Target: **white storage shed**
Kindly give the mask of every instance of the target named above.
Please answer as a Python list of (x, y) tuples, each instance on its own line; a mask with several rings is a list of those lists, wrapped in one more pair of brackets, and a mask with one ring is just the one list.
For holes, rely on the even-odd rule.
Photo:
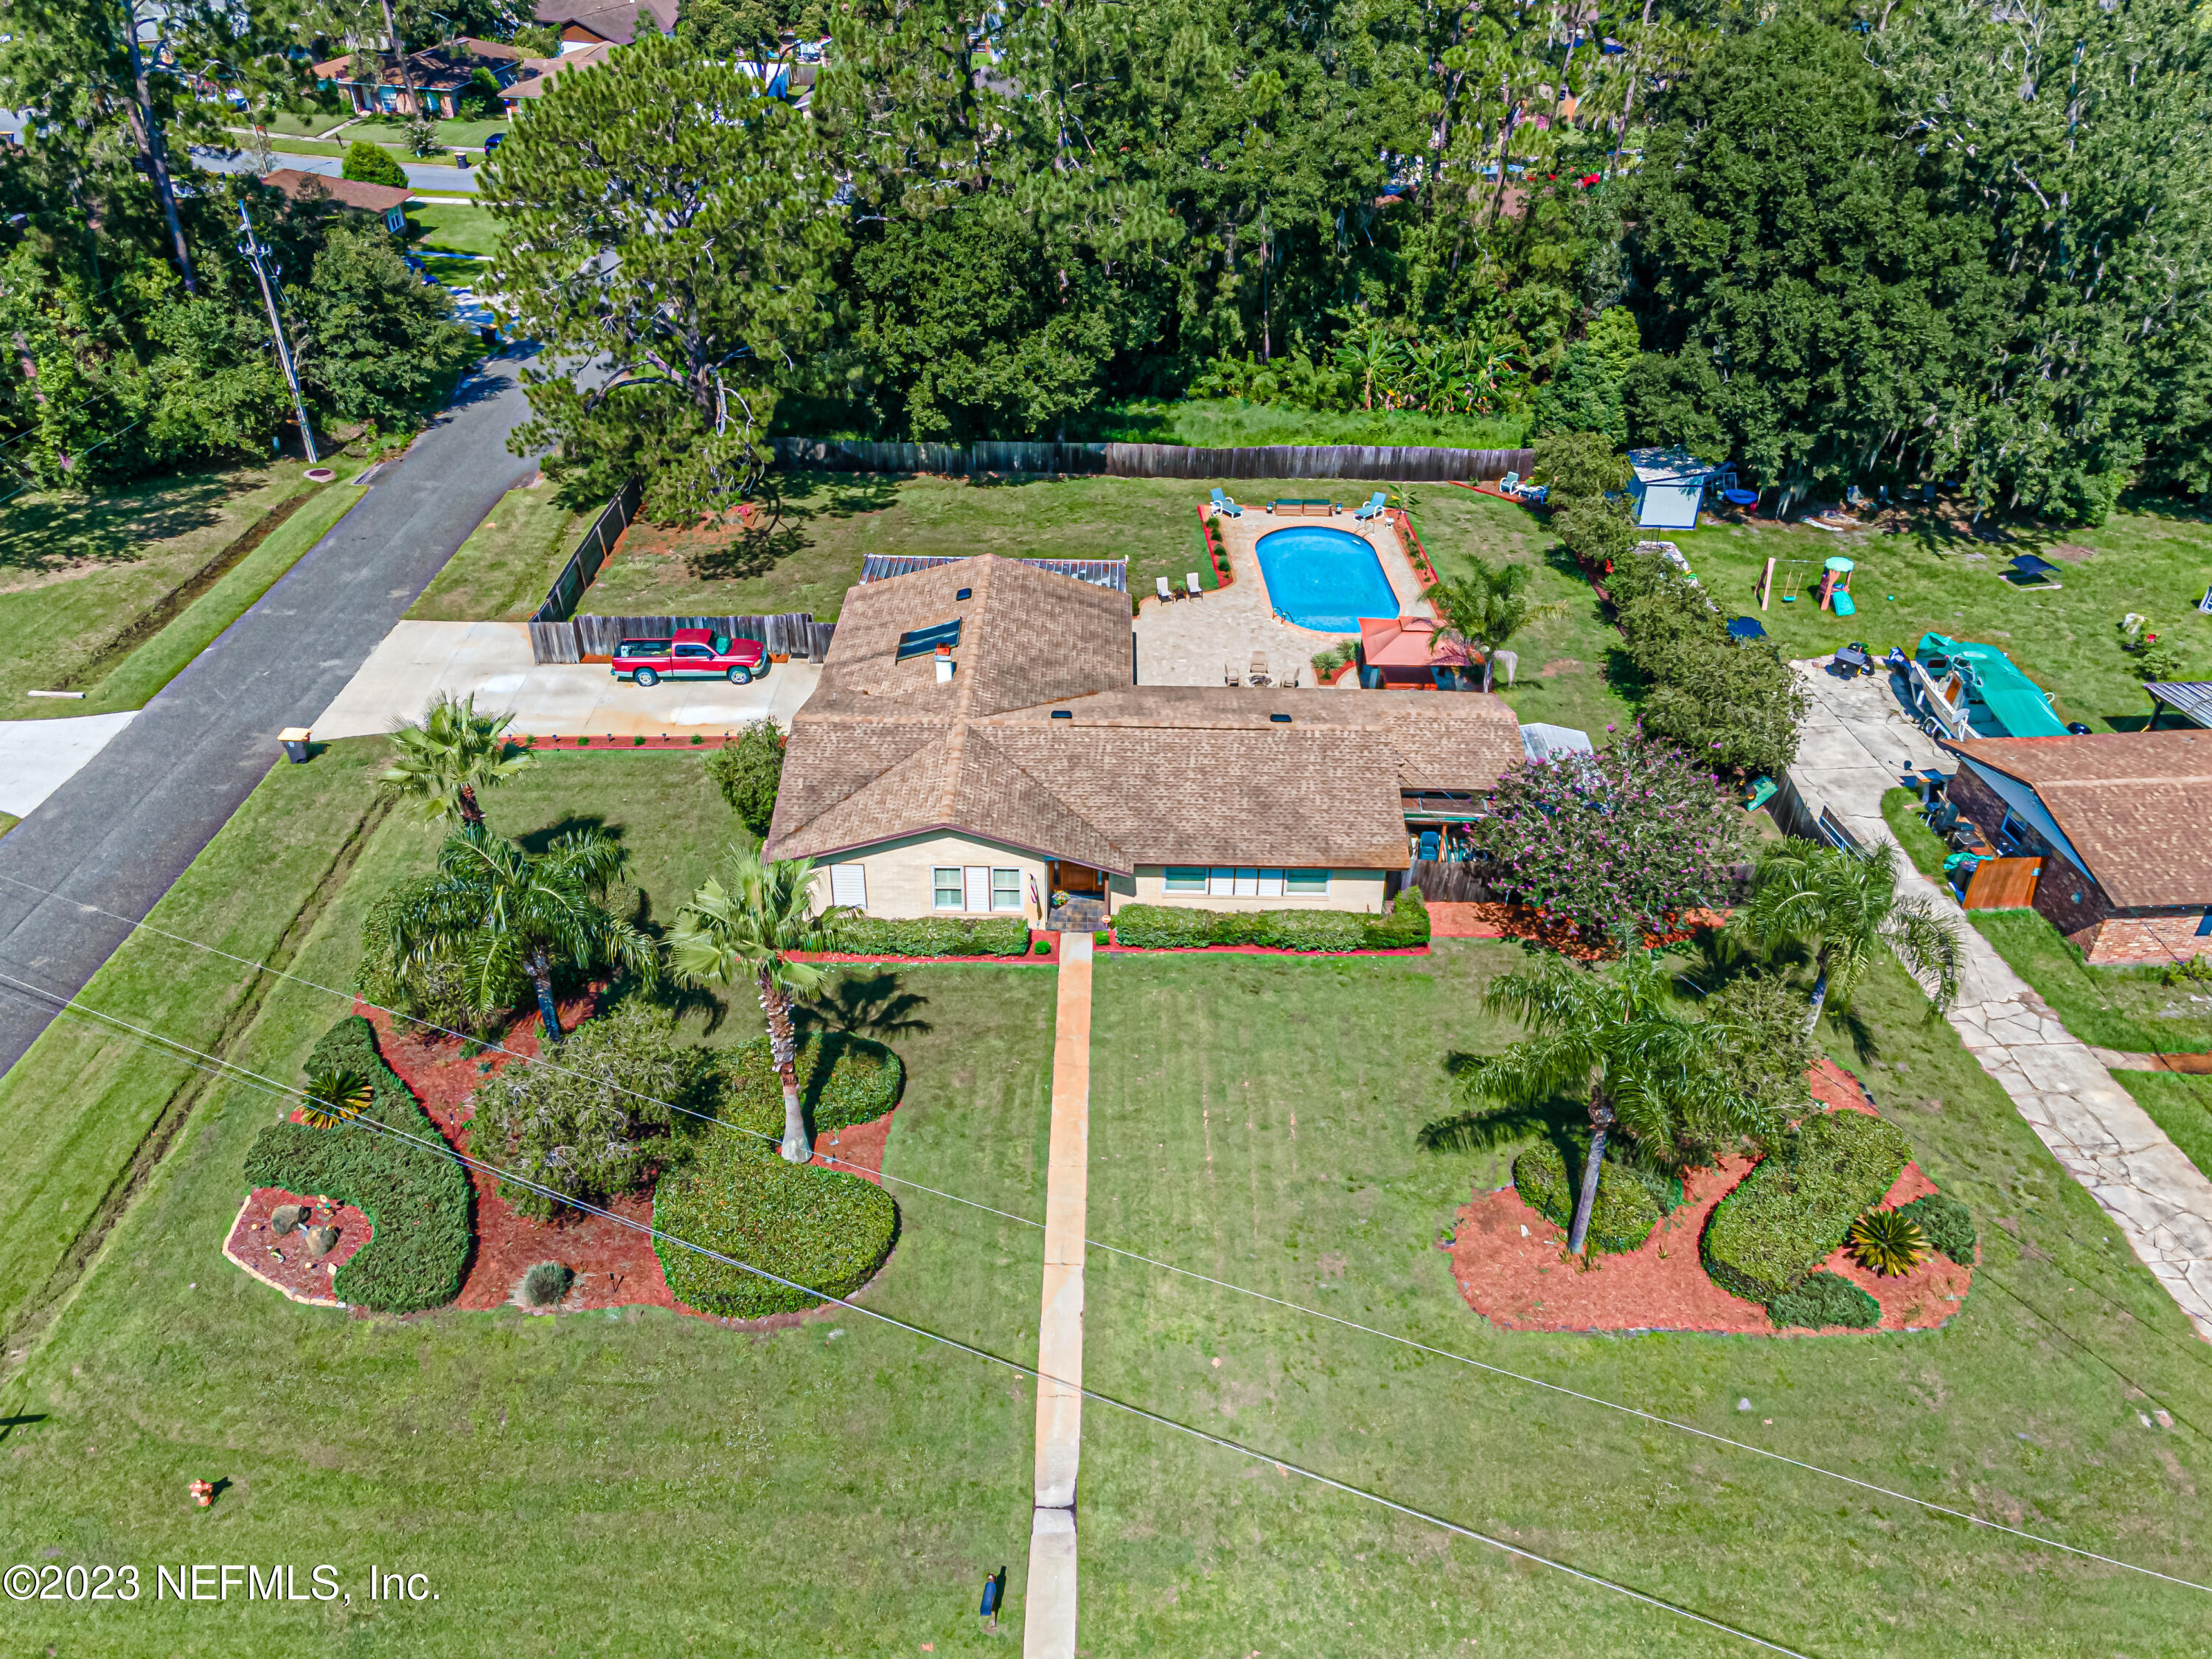
[(1703, 495), (1717, 467), (1680, 447), (1631, 450), (1629, 458), (1634, 474), (1629, 489), (1638, 526), (1644, 529), (1686, 530), (1696, 527), (1696, 515)]

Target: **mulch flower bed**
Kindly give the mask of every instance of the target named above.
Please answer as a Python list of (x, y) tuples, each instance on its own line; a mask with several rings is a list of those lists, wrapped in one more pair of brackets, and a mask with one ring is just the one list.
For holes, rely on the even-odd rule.
[[(489, 1310), (514, 1302), (521, 1277), (538, 1261), (559, 1261), (574, 1273), (574, 1285), (558, 1310), (577, 1312), (635, 1305), (661, 1307), (734, 1328), (770, 1329), (842, 1311), (833, 1305), (754, 1321), (727, 1320), (688, 1307), (672, 1294), (650, 1236), (606, 1216), (577, 1216), (550, 1223), (520, 1214), (498, 1194), (496, 1176), (471, 1169), (477, 1200), (475, 1255), (455, 1308)], [(355, 1011), (373, 1021), (385, 1061), (404, 1080), (442, 1133), (459, 1151), (470, 1154), (471, 1097), (480, 1085), (512, 1065), (531, 1063), (539, 1053), (541, 1031), (534, 1018), (520, 1022), (496, 1039), (501, 1048), (467, 1057), (459, 1041), (442, 1036), (424, 1043), (418, 1028), (357, 1003)], [(881, 1185), (880, 1169), (894, 1111), (875, 1121), (818, 1137), (815, 1165), (843, 1169)], [(617, 1197), (604, 1206), (624, 1220), (650, 1225), (653, 1207), (649, 1192)], [(589, 1015), (594, 1002), (586, 996), (562, 1003), (560, 1012), (568, 1030)], [(342, 1225), (338, 1259), (343, 1260), (345, 1233)]]
[[(1768, 1335), (1852, 1334), (1846, 1328), (1776, 1330), (1764, 1307), (1729, 1293), (1705, 1274), (1698, 1241), (1716, 1204), (1753, 1168), (1753, 1159), (1735, 1158), (1686, 1178), (1684, 1202), (1633, 1253), (1594, 1255), (1588, 1268), (1565, 1252), (1566, 1232), (1527, 1205), (1510, 1186), (1478, 1196), (1457, 1212), (1455, 1240), (1449, 1248), (1455, 1279), (1474, 1310), (1504, 1328), (1591, 1334), (1661, 1331)], [(1881, 1305), (1878, 1329), (1896, 1332), (1939, 1328), (1958, 1312), (1971, 1288), (1972, 1270), (1937, 1254), (1908, 1274), (1888, 1279), (1862, 1268), (1839, 1248), (1824, 1267), (1862, 1287)], [(1815, 1099), (1832, 1109), (1872, 1111), (1859, 1085), (1849, 1074), (1824, 1059), (1808, 1073)], [(1882, 1202), (1892, 1207), (1937, 1190), (1917, 1164), (1909, 1163)]]
[(620, 751), (636, 750), (698, 749), (702, 754), (736, 741), (739, 734), (732, 731), (711, 738), (682, 733), (634, 736), (609, 733), (596, 738), (588, 736), (550, 737), (535, 735), (519, 739), (524, 748), (532, 750), (594, 750)]
[[(223, 1253), (234, 1264), (299, 1303), (335, 1307), (343, 1305), (331, 1289), (332, 1273), (369, 1241), (373, 1229), (366, 1213), (350, 1205), (334, 1205), (318, 1194), (297, 1194), (277, 1188), (258, 1188), (249, 1193), (224, 1243)], [(278, 1206), (296, 1204), (310, 1205), (313, 1212), (304, 1225), (280, 1237), (275, 1232), (271, 1216)], [(313, 1256), (306, 1234), (307, 1226), (335, 1226), (338, 1236), (333, 1249), (319, 1258)]]

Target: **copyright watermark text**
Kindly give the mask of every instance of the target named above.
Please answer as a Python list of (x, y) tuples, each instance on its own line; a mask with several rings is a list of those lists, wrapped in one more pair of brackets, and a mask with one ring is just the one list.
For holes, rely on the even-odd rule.
[(351, 1601), (353, 1589), (361, 1589), (368, 1602), (438, 1601), (427, 1574), (385, 1571), (374, 1565), (349, 1589), (339, 1568), (332, 1565), (188, 1564), (142, 1568), (136, 1564), (17, 1564), (0, 1571), (0, 1589), (12, 1602), (56, 1601), (79, 1603), (154, 1601)]

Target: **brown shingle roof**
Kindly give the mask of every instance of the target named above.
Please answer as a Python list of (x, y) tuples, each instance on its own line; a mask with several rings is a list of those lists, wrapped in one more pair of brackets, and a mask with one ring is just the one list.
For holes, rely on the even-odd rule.
[(294, 199), (311, 199), (319, 193), (349, 208), (381, 214), (411, 199), (411, 188), (392, 186), (281, 167), (262, 176), (261, 182)]
[[(1486, 696), (1137, 686), (1131, 683), (1130, 620), (1125, 595), (988, 555), (857, 587), (848, 594), (818, 690), (795, 717), (769, 847), (775, 857), (823, 856), (910, 835), (945, 829), (1125, 874), (1141, 863), (1401, 868), (1407, 862), (1401, 788), (1488, 788), (1523, 756), (1514, 714), (1499, 699)], [(963, 625), (951, 684), (939, 685), (930, 657), (894, 661), (898, 635), (958, 617)]]
[(2187, 906), (2212, 902), (2212, 732), (2169, 732), (2060, 737), (1976, 739), (1948, 743), (1944, 746), (2031, 787), (2113, 902), (2123, 908)]

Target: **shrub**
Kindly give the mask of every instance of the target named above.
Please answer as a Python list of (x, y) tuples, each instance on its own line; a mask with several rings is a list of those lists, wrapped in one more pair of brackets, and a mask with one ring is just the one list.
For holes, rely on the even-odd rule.
[(770, 825), (783, 767), (787, 738), (771, 718), (748, 724), (735, 741), (721, 746), (707, 762), (707, 771), (742, 823), (756, 836), (765, 836)]
[(1703, 587), (1667, 559), (1632, 552), (1618, 561), (1607, 585), (1630, 657), (1649, 685), (1638, 714), (1642, 732), (1746, 773), (1780, 774), (1795, 758), (1797, 727), (1806, 709), (1806, 695), (1771, 641), (1739, 641), (1728, 635), (1724, 620)]
[(692, 1157), (683, 1169), (661, 1176), (655, 1195), (653, 1224), (669, 1237), (654, 1240), (670, 1288), (677, 1297), (691, 1307), (725, 1316), (753, 1318), (819, 1305), (817, 1298), (697, 1253), (674, 1240), (696, 1243), (830, 1295), (846, 1296), (872, 1279), (891, 1249), (898, 1228), (897, 1206), (879, 1186), (841, 1170), (781, 1163), (773, 1148), (746, 1135), (710, 1129), (692, 1139)]
[[(593, 1203), (639, 1185), (672, 1120), (671, 1106), (684, 1103), (696, 1091), (704, 1062), (700, 1050), (680, 1042), (669, 1013), (634, 1000), (580, 1025), (561, 1047), (558, 1068), (543, 1065), (509, 1067), (482, 1084), (475, 1092), (470, 1148), (475, 1155), (574, 1200)], [(520, 1213), (550, 1219), (564, 1208), (559, 1199), (502, 1178), (498, 1191)]]
[[(798, 1083), (807, 1119), (817, 1133), (874, 1121), (896, 1105), (905, 1080), (902, 1062), (895, 1052), (880, 1043), (844, 1031), (814, 1031), (800, 1038), (796, 1060)], [(781, 1083), (773, 1061), (769, 1039), (765, 1036), (721, 1052), (715, 1060), (725, 1092), (720, 1114), (725, 1120), (780, 1141), (784, 1129)]]
[(1709, 766), (1678, 750), (1654, 743), (1629, 740), (1597, 755), (1572, 755), (1524, 766), (1502, 778), (1492, 798), (1490, 814), (1475, 828), (1477, 843), (1499, 867), (1498, 882), (1526, 902), (1561, 915), (1592, 942), (1603, 941), (1625, 923), (1654, 933), (1667, 930), (1685, 909), (1724, 902), (1742, 831), (1742, 815), (1717, 788)]
[(473, 1191), (463, 1168), (444, 1148), (441, 1135), (399, 1078), (383, 1063), (370, 1023), (356, 1015), (340, 1021), (317, 1045), (307, 1063), (311, 1068), (355, 1069), (369, 1079), (373, 1099), (362, 1116), (429, 1144), (426, 1146), (379, 1133), (363, 1122), (324, 1129), (282, 1121), (262, 1130), (246, 1155), (245, 1177), (251, 1185), (327, 1196), (362, 1209), (372, 1221), (373, 1235), (333, 1275), (332, 1292), (349, 1304), (398, 1314), (441, 1305), (459, 1294), (471, 1251)]
[[(1805, 1028), (1806, 1006), (1802, 994), (1778, 975), (1747, 972), (1732, 980), (1706, 1000), (1705, 1015), (1727, 1029), (1721, 1068), (1723, 1080), (1732, 1091), (1748, 1096), (1772, 1112), (1795, 1118), (1803, 1115), (1810, 1102), (1807, 1072), (1818, 1056)], [(1714, 1146), (1692, 1148), (1701, 1164), (1733, 1147)]]
[(922, 957), (1022, 956), (1029, 951), (1030, 935), (1026, 920), (1015, 919), (968, 921), (944, 918), (890, 920), (860, 916), (846, 918), (847, 949), (853, 954)]
[(574, 1274), (572, 1269), (562, 1263), (549, 1261), (534, 1264), (524, 1275), (521, 1285), (521, 1298), (527, 1305), (535, 1308), (555, 1307), (566, 1297), (574, 1284)]
[(1053, 948), (1050, 940), (1038, 940), (1034, 946), (1034, 954), (1040, 956), (1050, 956)]
[[(1662, 1218), (1662, 1207), (1638, 1172), (1607, 1158), (1601, 1165), (1586, 1243), (1593, 1251), (1619, 1253), (1639, 1249)], [(1578, 1196), (1583, 1152), (1571, 1170), (1561, 1146), (1548, 1139), (1535, 1143), (1516, 1157), (1513, 1167), (1514, 1185), (1520, 1196), (1548, 1220), (1563, 1228), (1571, 1228)]]
[(1389, 911), (1380, 916), (1335, 909), (1221, 912), (1164, 905), (1131, 904), (1115, 914), (1115, 936), (1123, 947), (1139, 949), (1188, 948), (1224, 945), (1243, 945), (1304, 951), (1342, 952), (1366, 949), (1403, 948), (1428, 943), (1431, 924), (1419, 892), (1410, 889), (1401, 894)]
[(355, 977), (354, 989), (366, 1002), (448, 1030), (480, 1033), (489, 1029), (499, 1014), (518, 1004), (528, 993), (528, 981), (520, 973), (503, 983), (495, 983), (480, 1002), (480, 988), (460, 955), (425, 964), (403, 962), (392, 945), (395, 922), (428, 890), (439, 885), (436, 876), (421, 876), (398, 882), (371, 906), (362, 925), (362, 959)]
[(1968, 1207), (1963, 1202), (1937, 1191), (1899, 1207), (1895, 1212), (1917, 1224), (1933, 1247), (1957, 1264), (1971, 1267), (1974, 1262), (1978, 1239)]
[(1769, 1316), (1777, 1328), (1798, 1327), (1821, 1328), (1838, 1326), (1861, 1329), (1875, 1327), (1881, 1316), (1880, 1303), (1860, 1286), (1833, 1273), (1821, 1271), (1814, 1273), (1790, 1290), (1774, 1297), (1768, 1304)]
[(1860, 1111), (1838, 1110), (1811, 1117), (1801, 1126), (1789, 1151), (1766, 1157), (1714, 1208), (1701, 1244), (1707, 1272), (1723, 1289), (1750, 1300), (1768, 1304), (1799, 1284), (1842, 1245), (1853, 1220), (1888, 1191), (1910, 1157), (1909, 1142), (1893, 1125)]
[(1877, 1209), (1867, 1212), (1853, 1221), (1847, 1236), (1850, 1250), (1859, 1265), (1884, 1277), (1899, 1277), (1916, 1268), (1931, 1251), (1925, 1234), (1911, 1218), (1901, 1217), (1895, 1210)]
[(403, 166), (382, 147), (367, 140), (356, 140), (349, 146), (341, 171), (346, 179), (404, 188), (409, 185)]

